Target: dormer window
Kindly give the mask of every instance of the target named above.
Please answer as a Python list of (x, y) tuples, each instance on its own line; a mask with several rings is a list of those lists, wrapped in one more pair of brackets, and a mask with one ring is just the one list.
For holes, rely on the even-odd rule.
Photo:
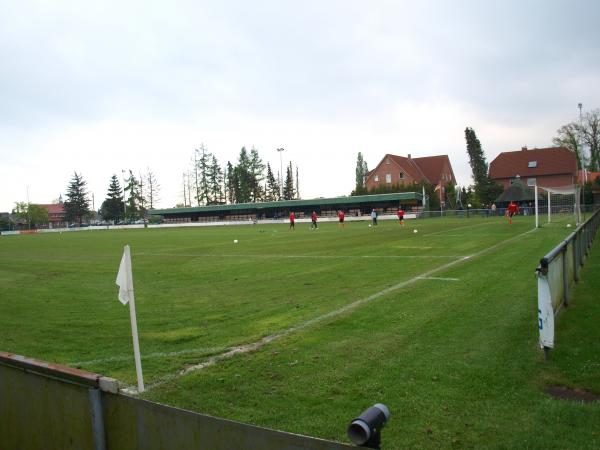
[(529, 161), (528, 164), (528, 168), (536, 168), (537, 166), (537, 161)]

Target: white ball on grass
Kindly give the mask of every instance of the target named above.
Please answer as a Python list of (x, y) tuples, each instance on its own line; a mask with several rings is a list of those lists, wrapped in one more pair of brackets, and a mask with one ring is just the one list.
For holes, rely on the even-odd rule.
[(414, 228), (413, 233), (417, 234), (415, 233), (418, 233), (418, 231), (419, 230), (415, 229)]
[(371, 227), (373, 225), (369, 224), (368, 227)]
[(571, 224), (570, 223), (565, 226), (570, 227), (571, 227)]
[(233, 244), (237, 244), (238, 242), (238, 241), (236, 238), (233, 242), (235, 243)]

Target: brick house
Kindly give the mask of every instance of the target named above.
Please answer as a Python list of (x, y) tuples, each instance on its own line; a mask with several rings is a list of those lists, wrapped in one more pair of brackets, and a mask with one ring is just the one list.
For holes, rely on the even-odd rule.
[(563, 147), (540, 148), (528, 149), (524, 146), (520, 151), (502, 152), (489, 164), (489, 177), (505, 188), (509, 187), (516, 178), (520, 178), (525, 184), (531, 187), (536, 184), (541, 187), (554, 187), (569, 186), (577, 183), (578, 177), (577, 161), (574, 153)]
[(62, 203), (56, 204), (39, 204), (38, 206), (44, 208), (48, 211), (49, 221), (49, 228), (62, 228), (67, 226), (65, 215), (65, 211), (64, 207)]
[(457, 184), (450, 161), (447, 155), (442, 155), (416, 158), (412, 158), (410, 154), (406, 157), (396, 155), (386, 154), (377, 166), (366, 174), (365, 179), (365, 186), (369, 191), (381, 186), (407, 185), (424, 182), (433, 185), (441, 184), (443, 186), (450, 184)]

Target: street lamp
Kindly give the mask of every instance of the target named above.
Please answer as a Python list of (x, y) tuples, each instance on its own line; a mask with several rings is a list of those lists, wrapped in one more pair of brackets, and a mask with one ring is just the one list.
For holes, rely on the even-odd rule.
[(280, 195), (282, 199), (283, 197), (283, 179), (282, 160), (282, 153), (284, 150), (284, 148), (277, 148), (277, 152), (279, 152), (280, 158)]

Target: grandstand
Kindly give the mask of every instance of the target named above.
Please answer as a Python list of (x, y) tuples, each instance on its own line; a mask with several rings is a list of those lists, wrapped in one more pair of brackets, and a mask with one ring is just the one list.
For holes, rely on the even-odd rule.
[(401, 192), (388, 194), (309, 199), (305, 200), (291, 200), (271, 202), (233, 204), (225, 205), (214, 205), (191, 207), (150, 210), (149, 214), (155, 216), (162, 216), (163, 220), (168, 223), (230, 221), (276, 219), (288, 218), (290, 212), (294, 211), (297, 218), (310, 217), (311, 211), (316, 211), (320, 217), (335, 217), (338, 210), (343, 210), (349, 216), (357, 216), (368, 215), (374, 208), (378, 214), (395, 213), (400, 206), (407, 211), (421, 207), (423, 202), (423, 197), (421, 193), (411, 192)]

